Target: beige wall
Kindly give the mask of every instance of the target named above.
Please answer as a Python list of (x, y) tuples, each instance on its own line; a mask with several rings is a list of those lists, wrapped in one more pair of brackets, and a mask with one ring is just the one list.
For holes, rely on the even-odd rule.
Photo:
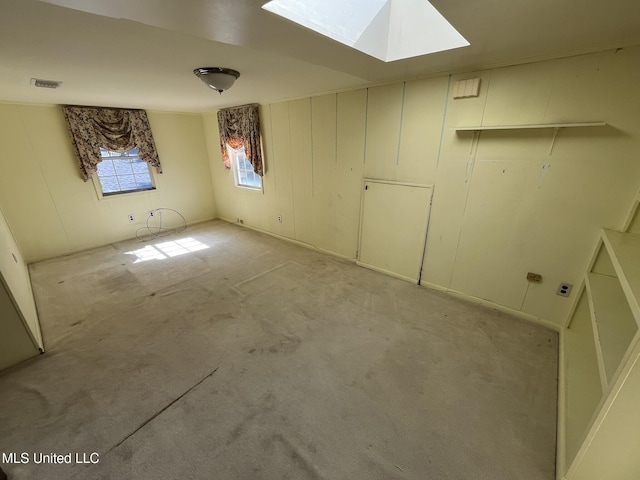
[[(27, 265), (0, 208), (0, 283), (4, 282), (8, 290), (0, 292), (3, 297), (1, 303), (3, 308), (0, 314), (3, 323), (0, 328), (3, 346), (0, 350), (3, 354), (0, 363), (1, 368), (38, 353), (37, 347), (43, 348), (42, 338), (31, 286)], [(15, 310), (16, 304), (20, 311), (20, 315)], [(4, 289), (4, 285), (0, 285), (0, 289)]]
[[(310, 244), (348, 258), (356, 258), (363, 177), (435, 185), (423, 279), (427, 284), (456, 291), (562, 324), (572, 301), (555, 295), (559, 282), (579, 283), (601, 227), (620, 228), (640, 182), (640, 118), (634, 108), (640, 100), (638, 91), (640, 48), (628, 49), (454, 76), (411, 81), (261, 106), (267, 172), (263, 192), (234, 187), (232, 173), (221, 164), (215, 114), (197, 115), (148, 112), (165, 174), (158, 176), (158, 191), (98, 199), (92, 182), (82, 183), (59, 107), (0, 104), (0, 172), (0, 204), (27, 263), (133, 237), (151, 209), (165, 206), (181, 211), (191, 224), (218, 216)], [(609, 126), (560, 130), (551, 153), (553, 129), (470, 133), (455, 133), (454, 126), (515, 124), (604, 120)], [(482, 92), (478, 98), (452, 100), (448, 92), (453, 81), (480, 76)], [(542, 284), (530, 284), (524, 279), (528, 270), (543, 275)], [(135, 225), (126, 220), (129, 212), (137, 216)]]
[[(215, 210), (201, 119), (200, 115), (149, 112), (149, 119), (164, 172), (157, 176), (157, 190), (152, 192), (140, 192), (99, 200), (92, 181), (82, 182), (60, 107), (0, 104), (0, 173), (0, 204), (27, 263), (134, 237), (136, 229), (145, 224), (148, 210), (165, 206), (180, 211), (190, 224), (215, 217)], [(136, 222), (131, 224), (126, 217), (130, 213), (135, 214)]]
[[(429, 284), (485, 300), (559, 324), (565, 320), (573, 300), (554, 295), (560, 281), (579, 284), (601, 227), (620, 228), (640, 182), (640, 117), (639, 112), (640, 48), (633, 48), (577, 57), (440, 78), (414, 81), (261, 106), (267, 173), (264, 179), (264, 193), (233, 187), (233, 174), (222, 167), (219, 150), (215, 113), (203, 116), (218, 216), (308, 243), (353, 259), (357, 249), (362, 177), (366, 177), (435, 185), (423, 278)], [(560, 130), (551, 153), (553, 129), (491, 132), (456, 134), (455, 126), (602, 121), (609, 126)], [(477, 98), (452, 100), (448, 91), (450, 81), (481, 77), (481, 95)], [(525, 278), (528, 270), (543, 275), (542, 284), (529, 284)], [(283, 223), (277, 223), (276, 215), (283, 214)]]

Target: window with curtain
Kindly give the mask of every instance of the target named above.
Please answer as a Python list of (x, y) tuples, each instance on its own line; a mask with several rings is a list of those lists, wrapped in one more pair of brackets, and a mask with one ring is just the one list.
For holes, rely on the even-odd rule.
[(111, 195), (155, 188), (150, 168), (154, 168), (159, 173), (163, 173), (145, 110), (96, 107), (63, 106), (63, 110), (83, 179), (87, 182), (95, 172), (100, 180), (99, 184), (103, 195)]
[(252, 188), (261, 188), (261, 178), (264, 174), (259, 116), (259, 109), (257, 104), (252, 104), (224, 109), (218, 112), (218, 120), (221, 151), (224, 165), (228, 169), (233, 168), (236, 185)]

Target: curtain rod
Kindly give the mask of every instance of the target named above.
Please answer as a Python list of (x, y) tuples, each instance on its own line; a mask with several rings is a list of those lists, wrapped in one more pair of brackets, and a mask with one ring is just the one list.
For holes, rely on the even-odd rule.
[(117, 107), (104, 106), (84, 105), (75, 105), (63, 104), (62, 107), (80, 108), (91, 109), (101, 109), (122, 110), (139, 111), (143, 111), (144, 109), (135, 108)]

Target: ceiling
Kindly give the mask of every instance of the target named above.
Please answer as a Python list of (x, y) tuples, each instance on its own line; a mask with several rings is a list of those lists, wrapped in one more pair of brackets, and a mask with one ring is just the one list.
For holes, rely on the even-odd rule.
[[(640, 1), (634, 0), (435, 0), (431, 2), (470, 43), (469, 47), (386, 63), (301, 27), (262, 9), (263, 0), (0, 0), (0, 101), (31, 103), (115, 106), (165, 111), (202, 112), (252, 102), (264, 103), (415, 77), (480, 69), (640, 44)], [(219, 66), (237, 69), (242, 74), (233, 87), (221, 95), (205, 86), (192, 72), (195, 67)], [(65, 82), (56, 90), (37, 88), (30, 84), (31, 77)]]

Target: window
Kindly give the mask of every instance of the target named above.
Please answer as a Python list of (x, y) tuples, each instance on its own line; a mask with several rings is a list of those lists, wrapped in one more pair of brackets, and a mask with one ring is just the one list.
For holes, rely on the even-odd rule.
[(111, 151), (100, 147), (102, 161), (97, 164), (97, 174), (102, 193), (102, 195), (107, 196), (122, 193), (126, 193), (149, 190), (154, 190), (155, 188), (150, 168), (148, 163), (140, 159), (136, 147), (123, 153)]
[(236, 186), (257, 189), (262, 189), (261, 181), (261, 177), (255, 173), (252, 165), (246, 157), (244, 147), (235, 150), (228, 147), (230, 157), (232, 161), (235, 181)]

